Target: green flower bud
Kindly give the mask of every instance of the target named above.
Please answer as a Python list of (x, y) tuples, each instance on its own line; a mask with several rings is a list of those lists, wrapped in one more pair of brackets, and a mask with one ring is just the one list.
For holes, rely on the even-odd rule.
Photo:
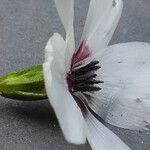
[(42, 65), (38, 65), (23, 70), (11, 73), (8, 74), (0, 78), (0, 94), (1, 96), (13, 99), (23, 100), (27, 101), (38, 100), (46, 99), (47, 97), (45, 89), (43, 74), (43, 70)]

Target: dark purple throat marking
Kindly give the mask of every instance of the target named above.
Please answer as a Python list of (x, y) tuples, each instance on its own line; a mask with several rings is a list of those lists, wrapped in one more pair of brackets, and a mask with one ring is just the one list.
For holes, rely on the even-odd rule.
[(86, 65), (82, 67), (83, 66), (78, 66), (77, 65), (78, 69), (75, 69), (76, 64), (90, 57), (91, 54), (89, 49), (88, 46), (85, 45), (84, 42), (83, 42), (76, 53), (73, 55), (71, 65), (70, 70), (67, 74), (66, 80), (67, 80), (69, 92), (71, 93), (77, 102), (81, 109), (84, 114), (86, 114), (86, 109), (84, 106), (83, 102), (80, 100), (79, 99), (81, 98), (76, 97), (75, 94), (76, 92), (80, 92), (86, 96), (86, 97), (88, 96), (84, 93), (87, 92), (93, 93), (98, 91), (102, 89), (100, 87), (100, 83), (103, 83), (104, 82), (96, 79), (97, 76), (96, 71), (101, 68), (99, 61), (95, 60), (92, 61)]

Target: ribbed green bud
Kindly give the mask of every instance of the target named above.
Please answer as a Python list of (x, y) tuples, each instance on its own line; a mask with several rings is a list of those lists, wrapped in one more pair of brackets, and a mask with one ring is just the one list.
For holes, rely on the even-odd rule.
[(0, 78), (0, 94), (1, 96), (13, 99), (29, 101), (46, 99), (47, 97), (44, 84), (43, 71), (42, 65), (38, 65), (23, 70), (11, 73), (8, 74)]

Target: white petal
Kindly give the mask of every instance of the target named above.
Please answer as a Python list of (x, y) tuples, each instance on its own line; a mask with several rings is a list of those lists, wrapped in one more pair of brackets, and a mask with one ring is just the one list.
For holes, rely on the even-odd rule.
[(88, 114), (85, 120), (86, 120), (87, 128), (87, 138), (92, 148), (92, 150), (129, 150), (131, 149), (118, 138), (120, 137), (118, 137), (111, 131), (107, 128), (100, 122), (88, 111)]
[(66, 40), (67, 46), (66, 44), (66, 49), (65, 53), (66, 53), (65, 57), (66, 65), (66, 70), (69, 70), (70, 68), (71, 59), (75, 49), (74, 31), (73, 23), (74, 21), (74, 0), (55, 0), (55, 3), (60, 17), (64, 26), (66, 33)]
[(55, 61), (57, 58), (57, 61), (55, 63), (59, 64), (59, 69), (61, 72), (65, 70), (65, 52), (66, 44), (63, 38), (60, 34), (56, 33), (54, 33), (52, 37), (49, 39), (45, 48), (45, 61), (47, 61), (53, 57), (51, 56), (55, 57)]
[(102, 48), (106, 47), (108, 44), (115, 30), (121, 15), (122, 9), (122, 0), (91, 0), (90, 6), (85, 26), (83, 33), (81, 42), (84, 41), (86, 41), (86, 43), (92, 51), (94, 53), (98, 51), (102, 51), (103, 50)]
[(99, 92), (92, 96), (95, 97), (90, 105), (94, 111), (100, 115), (105, 121), (113, 125), (124, 128), (139, 130), (145, 129), (150, 130), (150, 44), (146, 43), (140, 43), (136, 42), (134, 43), (118, 44), (107, 48), (105, 52), (101, 55), (100, 55), (95, 58), (100, 60), (100, 64), (102, 68), (98, 72), (100, 80), (105, 82), (99, 86), (103, 89)]
[(73, 15), (74, 11), (73, 10), (74, 0), (55, 0), (56, 7), (58, 11), (59, 15), (63, 25), (64, 25), (65, 30), (67, 31), (70, 26), (73, 22)]
[(71, 95), (68, 91), (68, 88), (66, 84), (64, 69), (62, 67), (63, 59), (59, 53), (60, 48), (62, 45), (62, 49), (63, 51), (64, 42), (61, 37), (57, 34), (55, 34), (49, 41), (47, 46), (46, 47), (46, 60), (44, 64), (43, 63), (43, 67), (45, 82), (46, 89), (49, 100), (55, 112), (62, 130), (67, 141), (76, 144), (81, 144), (85, 143), (86, 139), (84, 128), (84, 122), (82, 114), (78, 106), (75, 101)]

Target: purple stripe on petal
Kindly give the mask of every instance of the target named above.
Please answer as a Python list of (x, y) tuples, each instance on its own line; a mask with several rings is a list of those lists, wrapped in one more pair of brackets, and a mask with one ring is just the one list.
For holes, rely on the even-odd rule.
[(73, 65), (89, 57), (91, 54), (89, 47), (84, 43), (86, 42), (82, 42), (79, 48), (75, 54), (73, 55), (72, 60), (72, 65)]
[(81, 110), (82, 114), (83, 114), (84, 118), (86, 118), (88, 114), (87, 108), (84, 103), (83, 101), (82, 103), (82, 100), (76, 96), (74, 96), (74, 98), (78, 105)]

